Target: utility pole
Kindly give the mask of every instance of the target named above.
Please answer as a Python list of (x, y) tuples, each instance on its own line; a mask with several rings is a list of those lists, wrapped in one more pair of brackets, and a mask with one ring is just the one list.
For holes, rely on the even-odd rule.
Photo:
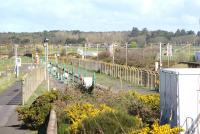
[(47, 77), (47, 63), (46, 52), (47, 54), (46, 49), (46, 43), (44, 43), (45, 53), (45, 72), (44, 70), (45, 76), (44, 78), (46, 81)]
[(162, 66), (162, 45), (160, 41), (160, 58), (159, 56), (160, 64), (160, 70)]
[(189, 44), (189, 61), (190, 61), (191, 49), (190, 50), (191, 44)]
[(16, 78), (18, 78), (19, 74), (19, 68), (17, 58), (18, 58), (17, 54), (18, 56), (17, 51), (17, 47), (19, 46), (15, 44), (15, 68), (16, 74)]
[(47, 64), (48, 66), (48, 43), (49, 39), (45, 38), (44, 42), (45, 52), (45, 80), (47, 80), (47, 86), (49, 92), (49, 78)]
[(127, 43), (126, 44), (126, 67), (127, 65), (128, 52)]
[(99, 51), (99, 44), (97, 44), (97, 62), (99, 59), (98, 55)]
[(170, 46), (168, 42), (167, 47), (167, 52), (168, 64), (168, 69), (170, 65), (169, 62), (170, 50)]
[(115, 53), (114, 48), (114, 44), (112, 44), (113, 57), (113, 63), (114, 65), (115, 56), (114, 58)]
[(85, 42), (85, 46), (84, 50), (85, 48), (84, 55), (84, 59), (86, 59), (86, 44)]

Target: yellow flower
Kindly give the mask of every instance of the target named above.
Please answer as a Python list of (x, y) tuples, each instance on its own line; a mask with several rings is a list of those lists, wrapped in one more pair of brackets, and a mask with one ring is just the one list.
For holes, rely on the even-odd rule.
[(179, 128), (180, 127), (170, 128), (170, 126), (168, 124), (160, 126), (156, 121), (152, 126), (151, 130), (149, 127), (144, 128), (140, 130), (135, 131), (131, 131), (130, 134), (176, 134), (180, 133), (183, 129)]
[(68, 118), (71, 120), (72, 124), (70, 125), (70, 129), (72, 132), (76, 132), (76, 131), (78, 127), (84, 119), (88, 118), (89, 117), (93, 117), (97, 116), (99, 113), (111, 111), (115, 112), (114, 111), (113, 109), (109, 107), (104, 104), (98, 105), (100, 106), (95, 106), (89, 103), (82, 104), (78, 103), (76, 104), (75, 104), (68, 106), (64, 109), (64, 112), (66, 112)]

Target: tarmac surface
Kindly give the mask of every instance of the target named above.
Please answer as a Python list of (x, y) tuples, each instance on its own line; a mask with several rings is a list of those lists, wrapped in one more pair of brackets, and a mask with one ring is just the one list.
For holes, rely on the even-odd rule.
[[(16, 81), (14, 84), (7, 89), (0, 93), (0, 134), (30, 134), (31, 132), (30, 130), (24, 129), (23, 129), (21, 125), (23, 123), (19, 121), (18, 120), (16, 109), (18, 105), (21, 105), (22, 101), (21, 83), (21, 81)], [(28, 72), (28, 65), (23, 65), (25, 66), (21, 67), (21, 71), (26, 72)]]
[(16, 108), (19, 104), (20, 106), (22, 101), (21, 94), (21, 83), (20, 81), (16, 81), (11, 87), (0, 94), (0, 134), (26, 134), (30, 133), (30, 131), (22, 128), (21, 126), (22, 122), (18, 121), (17, 112), (16, 113)]

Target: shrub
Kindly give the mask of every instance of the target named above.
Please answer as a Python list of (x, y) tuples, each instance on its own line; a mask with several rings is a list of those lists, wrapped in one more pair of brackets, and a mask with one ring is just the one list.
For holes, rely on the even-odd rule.
[[(145, 49), (140, 48), (136, 48), (134, 49), (130, 49), (129, 48), (127, 57), (128, 59), (128, 65), (131, 66), (142, 68), (145, 68), (154, 69), (155, 60), (157, 55), (158, 49), (156, 48), (143, 48)], [(115, 63), (119, 64), (124, 65), (126, 60), (126, 49), (119, 49), (115, 51)]]
[(131, 48), (137, 48), (137, 43), (134, 41), (132, 41), (130, 47)]
[(71, 132), (76, 132), (76, 131), (78, 127), (84, 119), (88, 118), (89, 117), (94, 117), (98, 115), (100, 113), (109, 111), (113, 111), (114, 110), (109, 107), (103, 104), (99, 105), (100, 106), (95, 106), (89, 103), (81, 104), (77, 103), (79, 104), (76, 104), (69, 106), (64, 109), (65, 114), (66, 112), (66, 117), (69, 124), (71, 124), (69, 129), (70, 129)]
[(58, 98), (58, 93), (55, 91), (51, 91), (53, 92), (50, 92), (38, 97), (32, 104), (30, 107), (26, 106), (20, 107), (17, 108), (18, 116), (19, 120), (22, 120), (25, 125), (31, 129), (35, 129), (35, 130), (39, 128), (45, 123), (46, 119), (46, 118), (49, 114), (50, 111), (52, 107), (52, 103)]
[(94, 117), (90, 117), (84, 120), (81, 125), (79, 125), (77, 133), (79, 133), (84, 134), (82, 133), (89, 134), (98, 134), (102, 133), (109, 134), (115, 134), (126, 133), (130, 131), (132, 129), (137, 129), (141, 128), (142, 123), (140, 119), (136, 117), (131, 116), (126, 113), (120, 112), (106, 112), (99, 114), (100, 115)]
[(178, 134), (184, 129), (182, 129), (178, 127), (170, 128), (170, 126), (168, 124), (160, 126), (156, 121), (151, 127), (152, 128), (148, 127), (147, 127), (137, 131), (133, 130), (133, 131), (129, 133), (131, 134)]
[(60, 54), (60, 56), (66, 56), (67, 54), (66, 48), (62, 48)]
[(111, 59), (109, 51), (103, 51), (105, 52), (100, 52), (98, 55), (99, 60), (101, 60), (105, 62), (111, 62), (112, 61), (112, 57)]
[(157, 113), (160, 113), (160, 95), (158, 94), (147, 94), (137, 95), (137, 93), (133, 93), (134, 96), (137, 96), (138, 99), (146, 105), (150, 106), (151, 109)]
[(160, 102), (159, 95), (153, 94), (144, 95), (136, 93), (137, 92), (133, 92), (132, 94), (135, 98), (136, 99), (132, 100), (132, 104), (129, 106), (128, 110), (129, 114), (133, 115), (137, 115), (142, 118), (142, 121), (147, 124), (153, 124), (154, 121), (159, 119), (160, 113)]

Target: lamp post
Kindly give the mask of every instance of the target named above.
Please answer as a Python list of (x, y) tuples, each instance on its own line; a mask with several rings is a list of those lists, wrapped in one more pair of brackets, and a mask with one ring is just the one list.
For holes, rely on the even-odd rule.
[(128, 47), (127, 46), (128, 44), (126, 42), (126, 66), (127, 66), (128, 54)]
[(162, 66), (162, 45), (160, 41), (160, 54), (159, 58), (160, 62), (160, 70)]
[(99, 44), (97, 44), (97, 62), (99, 59), (98, 55), (99, 51)]
[(85, 42), (84, 51), (84, 59), (86, 59), (86, 50), (87, 44)]
[(47, 67), (48, 63), (48, 43), (49, 39), (45, 38), (44, 42), (45, 54), (45, 80), (47, 80), (47, 84), (48, 90), (49, 92), (49, 82), (48, 71)]
[(115, 47), (114, 49), (115, 45), (113, 43), (112, 45), (112, 52), (113, 56), (112, 54), (113, 58), (112, 56), (113, 60), (113, 65), (115, 62), (115, 56), (114, 58), (115, 52)]
[(15, 66), (16, 74), (16, 78), (18, 78), (19, 74), (19, 67), (17, 59), (18, 58), (17, 54), (18, 56), (17, 52), (17, 48), (18, 46), (19, 45), (15, 44)]
[[(159, 58), (160, 62), (160, 70), (162, 67), (162, 46), (166, 46), (167, 44), (167, 57), (169, 58), (169, 51), (168, 53), (169, 49), (169, 42), (168, 44), (164, 43), (161, 43), (160, 41), (160, 54)], [(169, 60), (168, 58), (168, 62), (169, 63)], [(168, 64), (168, 66), (170, 65)]]

